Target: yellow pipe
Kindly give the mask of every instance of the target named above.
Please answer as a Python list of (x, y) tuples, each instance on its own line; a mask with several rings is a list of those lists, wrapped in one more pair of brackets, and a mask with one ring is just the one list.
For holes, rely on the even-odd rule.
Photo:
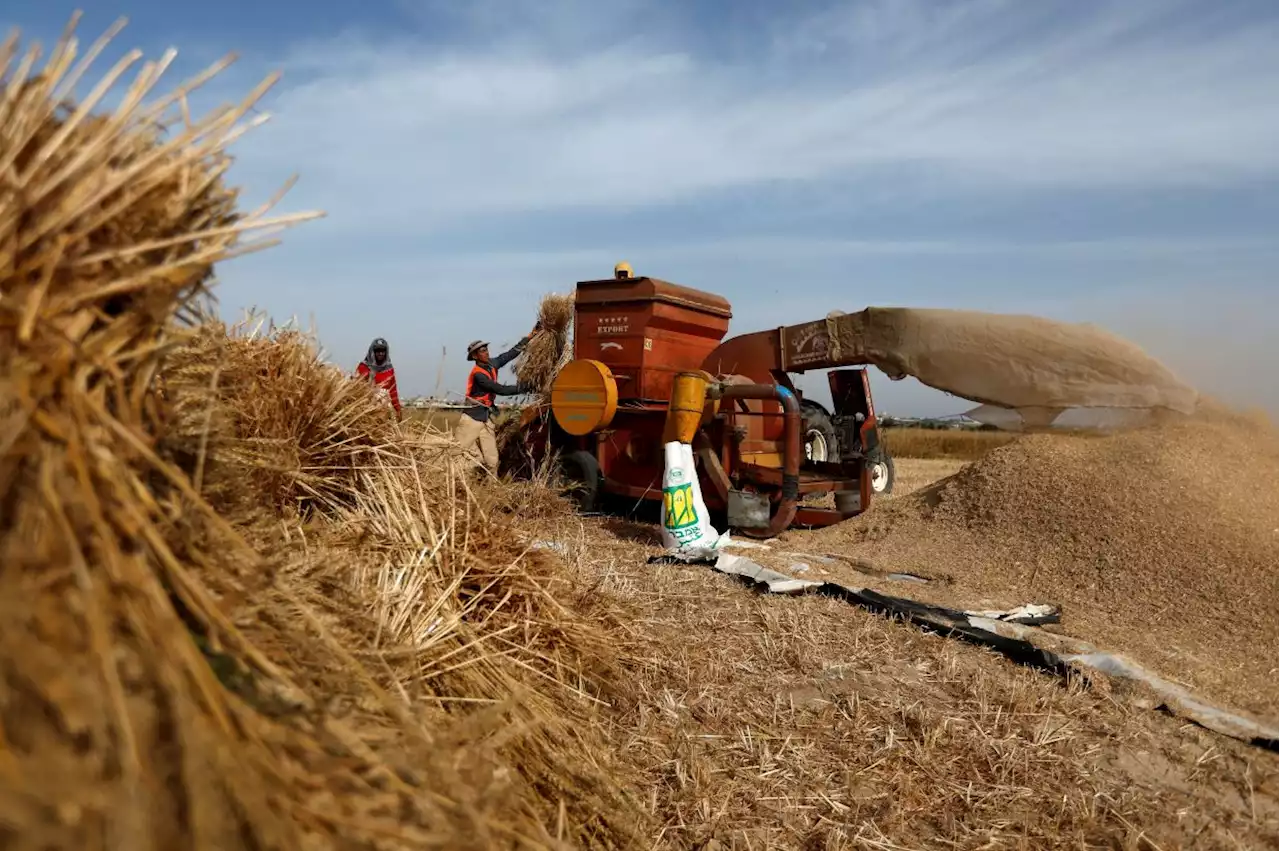
[(679, 373), (674, 377), (668, 415), (664, 429), (663, 443), (669, 443), (675, 441), (686, 444), (691, 444), (708, 411), (708, 391), (713, 380), (711, 375), (703, 371)]

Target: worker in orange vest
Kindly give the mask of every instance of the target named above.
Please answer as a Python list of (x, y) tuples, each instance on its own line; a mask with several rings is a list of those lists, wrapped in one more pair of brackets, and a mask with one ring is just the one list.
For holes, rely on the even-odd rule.
[(491, 359), (486, 341), (475, 340), (467, 347), (467, 359), (474, 363), (466, 383), (466, 402), (468, 406), (461, 415), (455, 428), (455, 439), (464, 451), (475, 454), (476, 448), (483, 467), (492, 472), (497, 472), (499, 460), (495, 429), (492, 418), (496, 397), (519, 395), (531, 392), (532, 388), (524, 384), (508, 385), (497, 382), (498, 370), (512, 361), (522, 352), (533, 335), (541, 329), (540, 321), (530, 333), (509, 350)]
[(389, 357), (389, 346), (384, 338), (375, 338), (369, 346), (365, 360), (358, 365), (356, 373), (359, 378), (370, 381), (387, 399), (394, 410), (398, 420), (402, 419), (402, 409), (398, 391), (394, 368)]

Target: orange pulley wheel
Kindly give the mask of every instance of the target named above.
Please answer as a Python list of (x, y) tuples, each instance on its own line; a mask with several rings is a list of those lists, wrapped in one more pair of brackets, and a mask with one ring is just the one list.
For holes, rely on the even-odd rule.
[(583, 436), (610, 425), (617, 409), (618, 395), (616, 382), (609, 368), (601, 362), (588, 359), (577, 359), (563, 366), (553, 383), (551, 397), (552, 412), (558, 425), (571, 436)]

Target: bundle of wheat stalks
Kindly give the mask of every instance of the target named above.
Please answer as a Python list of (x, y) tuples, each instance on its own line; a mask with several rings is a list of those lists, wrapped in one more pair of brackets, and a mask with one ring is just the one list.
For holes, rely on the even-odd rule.
[[(0, 50), (5, 85), (0, 106), (0, 166), (9, 176), (0, 186), (0, 397), (5, 436), (0, 457), (0, 620), (0, 681), (4, 682), (6, 764), (0, 778), (0, 820), (32, 847), (175, 847), (183, 810), (198, 821), (204, 845), (229, 844), (245, 829), (269, 842), (288, 835), (272, 802), (289, 782), (244, 704), (233, 700), (220, 684), (191, 634), (279, 681), (279, 672), (243, 640), (194, 573), (216, 566), (230, 587), (253, 559), (225, 523), (201, 507), (188, 476), (155, 452), (158, 401), (152, 389), (174, 323), (201, 296), (213, 262), (252, 247), (243, 236), (296, 221), (235, 212), (234, 195), (219, 179), (229, 163), (223, 152), (265, 84), (239, 105), (196, 122), (172, 125), (194, 83), (141, 107), (170, 58), (142, 66), (116, 112), (107, 118), (88, 114), (109, 87), (101, 85), (76, 109), (65, 101), (88, 63), (74, 64), (79, 46), (68, 33), (37, 72), (35, 47), (19, 59), (13, 37)], [(137, 62), (136, 52), (126, 57), (103, 82), (113, 82)], [(106, 38), (87, 51), (90, 59), (103, 48)]]
[(426, 447), (393, 427), (368, 390), (323, 367), (305, 339), (286, 333), (228, 336), (221, 327), (180, 328), (201, 313), (213, 263), (268, 243), (246, 239), (306, 219), (240, 212), (221, 178), (229, 163), (224, 147), (250, 126), (242, 120), (271, 80), (239, 104), (192, 123), (186, 94), (224, 66), (142, 107), (172, 55), (142, 66), (114, 114), (95, 118), (91, 110), (140, 57), (131, 52), (78, 107), (67, 98), (118, 25), (77, 61), (74, 22), (42, 68), (34, 50), (18, 59), (16, 39), (0, 48), (0, 313), (0, 543), (0, 821), (10, 848), (419, 848), (628, 844), (634, 810), (605, 773), (585, 715), (591, 674), (608, 668), (607, 644), (555, 602), (556, 566), (529, 556), (485, 516), (510, 508), (470, 493)]
[[(308, 517), (314, 509), (332, 510), (349, 504), (353, 472), (370, 464), (377, 457), (394, 458), (401, 433), (368, 383), (351, 381), (337, 368), (322, 361), (315, 340), (292, 326), (276, 327), (266, 318), (251, 316), (231, 328), (210, 317), (181, 339), (164, 364), (164, 379), (171, 396), (165, 443), (178, 457), (189, 462), (204, 493), (227, 516), (238, 509)], [(233, 505), (236, 497), (253, 497), (246, 506)]]
[[(605, 746), (584, 716), (595, 700), (585, 693), (612, 675), (612, 641), (590, 622), (573, 616), (558, 600), (574, 594), (572, 579), (558, 562), (536, 557), (510, 535), (508, 517), (538, 512), (539, 491), (502, 486), (475, 493), (449, 443), (412, 424), (396, 425), (368, 383), (353, 381), (320, 359), (315, 341), (290, 328), (266, 329), (208, 323), (189, 335), (167, 361), (165, 375), (173, 412), (161, 446), (201, 466), (202, 494), (275, 562), (274, 583), (235, 614), (254, 623), (247, 633), (313, 694), (365, 705), (356, 734), (377, 739), (376, 752), (399, 773), (430, 768), (414, 789), (461, 805), (472, 825), (447, 843), (491, 847), (519, 839), (554, 844), (548, 825), (559, 820), (566, 841), (607, 846), (630, 835), (639, 819), (606, 770)], [(479, 777), (451, 777), (433, 764), (462, 754)], [(278, 618), (281, 611), (309, 613), (301, 627)], [(263, 619), (280, 619), (271, 629), (257, 626)]]
[[(512, 366), (520, 383), (533, 388), (532, 404), (538, 408), (541, 416), (548, 416), (552, 385), (561, 368), (572, 358), (571, 340), (575, 300), (574, 296), (552, 293), (543, 297), (539, 305), (538, 318), (541, 329), (534, 334), (525, 350)], [(496, 441), (504, 457), (504, 468), (527, 466), (533, 463), (533, 457), (521, 448), (524, 417), (518, 415), (505, 417), (496, 423)], [(513, 464), (506, 459), (514, 457), (520, 459)]]
[(559, 370), (571, 356), (570, 339), (574, 314), (574, 295), (552, 294), (543, 297), (539, 305), (538, 318), (542, 330), (535, 334), (513, 367), (519, 381), (534, 388), (537, 395), (544, 398), (549, 397), (552, 384)]

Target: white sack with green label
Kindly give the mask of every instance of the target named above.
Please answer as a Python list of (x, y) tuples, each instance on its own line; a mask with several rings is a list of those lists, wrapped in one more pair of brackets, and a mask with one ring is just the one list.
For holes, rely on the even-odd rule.
[(729, 540), (729, 535), (719, 535), (710, 524), (706, 507), (702, 496), (691, 445), (675, 441), (664, 444), (665, 464), (661, 518), (662, 541), (667, 550), (673, 554), (688, 558), (713, 557)]

